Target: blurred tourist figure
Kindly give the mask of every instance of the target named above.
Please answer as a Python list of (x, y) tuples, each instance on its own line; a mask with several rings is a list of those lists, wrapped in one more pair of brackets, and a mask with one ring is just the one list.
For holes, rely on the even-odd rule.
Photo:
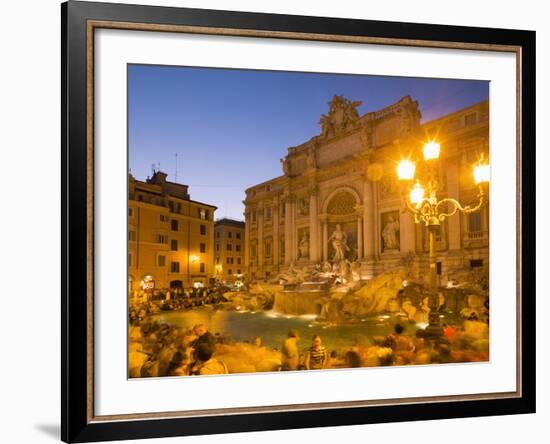
[(361, 360), (359, 354), (356, 350), (349, 350), (345, 355), (346, 368), (357, 368), (361, 367)]
[(322, 345), (321, 339), (319, 335), (314, 335), (312, 339), (312, 344), (308, 351), (306, 355), (305, 364), (306, 369), (310, 370), (321, 369), (325, 367), (327, 362), (327, 354), (325, 349)]
[(197, 339), (193, 342), (192, 347), (196, 349), (202, 344), (205, 344), (213, 348), (215, 344), (216, 340), (213, 334), (209, 332), (204, 324), (198, 324), (193, 327), (194, 332), (197, 337)]
[(290, 330), (288, 334), (288, 338), (284, 341), (282, 349), (283, 361), (283, 370), (297, 370), (299, 362), (299, 355), (298, 346), (299, 336), (296, 330)]
[(223, 362), (212, 357), (214, 351), (212, 347), (205, 343), (199, 345), (196, 351), (197, 360), (191, 369), (190, 374), (193, 375), (204, 375), (225, 374), (229, 373), (226, 366)]

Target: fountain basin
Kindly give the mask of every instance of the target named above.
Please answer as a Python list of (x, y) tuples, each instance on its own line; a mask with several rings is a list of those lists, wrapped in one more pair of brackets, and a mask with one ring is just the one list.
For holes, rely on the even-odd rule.
[(320, 314), (329, 294), (328, 291), (328, 283), (324, 282), (305, 282), (296, 286), (288, 285), (282, 290), (276, 293), (274, 303), (273, 310), (278, 313), (290, 315), (304, 315), (309, 314), (316, 315)]

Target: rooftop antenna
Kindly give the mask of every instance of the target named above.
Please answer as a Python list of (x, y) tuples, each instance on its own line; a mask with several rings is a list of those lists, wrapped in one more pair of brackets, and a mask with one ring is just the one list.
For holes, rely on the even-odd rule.
[(155, 164), (153, 164), (155, 163), (151, 164), (152, 175), (156, 174), (155, 173)]

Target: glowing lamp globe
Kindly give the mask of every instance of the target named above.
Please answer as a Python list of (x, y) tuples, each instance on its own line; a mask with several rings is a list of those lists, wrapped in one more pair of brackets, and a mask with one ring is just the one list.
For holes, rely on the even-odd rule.
[(417, 182), (411, 190), (409, 196), (409, 197), (411, 204), (416, 205), (420, 204), (424, 199), (425, 189)]
[(426, 161), (433, 160), (435, 160), (439, 158), (440, 150), (440, 144), (436, 142), (429, 142), (424, 145), (423, 152), (424, 157)]
[(408, 160), (403, 160), (398, 164), (397, 168), (397, 172), (399, 180), (413, 180), (415, 175), (415, 164), (412, 162)]
[(473, 172), (475, 184), (478, 185), (484, 183), (488, 183), (490, 180), (490, 168), (489, 164), (485, 163), (480, 163), (475, 166)]

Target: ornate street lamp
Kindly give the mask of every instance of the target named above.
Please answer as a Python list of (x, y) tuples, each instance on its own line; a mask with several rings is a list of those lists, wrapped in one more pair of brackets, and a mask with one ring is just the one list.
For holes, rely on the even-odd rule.
[(439, 312), (439, 295), (437, 287), (437, 269), (435, 247), (435, 237), (442, 221), (458, 212), (468, 214), (479, 210), (487, 203), (487, 189), (490, 177), (490, 168), (482, 153), (479, 160), (473, 166), (472, 170), (475, 183), (478, 187), (477, 204), (464, 206), (454, 198), (446, 198), (438, 199), (437, 194), (440, 189), (437, 170), (437, 163), (440, 152), (440, 146), (438, 142), (430, 141), (424, 145), (423, 151), (424, 159), (427, 165), (428, 173), (424, 180), (415, 179), (416, 164), (409, 160), (402, 160), (397, 167), (397, 174), (399, 179), (403, 184), (403, 196), (407, 210), (413, 214), (415, 223), (424, 225), (427, 229), (429, 237), (429, 324), (426, 330), (427, 337), (433, 339), (441, 337), (443, 333), (440, 323)]

